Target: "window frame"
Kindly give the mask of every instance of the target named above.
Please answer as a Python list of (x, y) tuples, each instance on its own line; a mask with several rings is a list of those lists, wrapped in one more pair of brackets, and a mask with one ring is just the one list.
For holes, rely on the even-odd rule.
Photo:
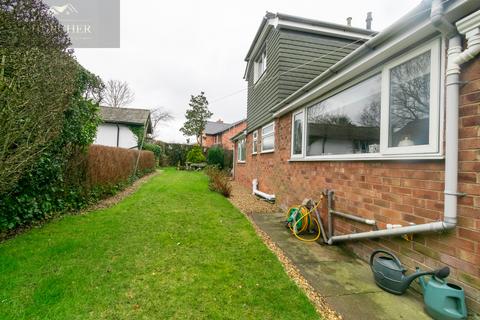
[[(439, 36), (423, 44), (392, 58), (366, 73), (351, 80), (345, 84), (303, 107), (292, 112), (291, 143), (290, 161), (350, 161), (373, 160), (395, 160), (444, 159), (443, 148), (442, 149), (444, 129), (442, 118), (444, 111), (444, 90), (445, 78), (441, 71), (445, 68), (444, 54), (445, 44)], [(376, 153), (324, 155), (307, 156), (306, 152), (308, 137), (307, 123), (308, 119), (308, 109), (323, 101), (364, 81), (381, 72), (381, 105), (380, 134), (380, 152)], [(389, 74), (391, 69), (420, 55), (431, 50), (430, 91), (429, 137), (430, 141), (429, 145), (423, 145), (408, 147), (388, 147), (389, 121), (389, 110), (390, 78), (385, 78), (385, 73)], [(302, 155), (293, 155), (294, 121), (294, 116), (302, 112), (304, 113), (303, 128)]]
[[(265, 73), (267, 69), (268, 62), (267, 55), (267, 50), (266, 43), (265, 45), (254, 60), (253, 68), (255, 69), (253, 70), (254, 76), (254, 84), (258, 83)], [(262, 70), (258, 70), (260, 66), (262, 66)]]
[[(275, 122), (271, 122), (266, 125), (262, 127), (261, 132), (261, 153), (273, 153), (275, 150)], [(273, 136), (273, 144), (272, 149), (264, 149), (264, 138), (267, 137), (271, 137), (269, 136)], [(272, 132), (267, 134), (264, 134), (264, 129), (271, 126), (272, 126)]]
[[(245, 137), (240, 139), (237, 142), (237, 163), (244, 164), (242, 163), (246, 163), (246, 139)], [(241, 151), (241, 145), (243, 146), (242, 148), (244, 149), (243, 152), (239, 152)], [(242, 154), (244, 158), (242, 161), (241, 156)]]
[[(439, 152), (440, 132), (440, 70), (441, 66), (440, 61), (440, 43), (437, 39), (412, 50), (385, 64), (382, 72), (381, 111), (381, 126), (380, 153), (386, 155), (419, 154), (430, 154)], [(428, 51), (431, 51), (430, 60), (430, 94), (429, 125), (429, 145), (419, 145), (403, 147), (389, 147), (389, 129), (390, 121), (389, 117), (390, 105), (390, 70), (419, 56)]]
[(252, 134), (252, 155), (254, 155), (258, 154), (258, 130), (255, 130)]
[[(306, 128), (305, 124), (306, 118), (306, 108), (302, 108), (301, 110), (297, 110), (296, 112), (292, 113), (291, 142), (291, 157), (294, 158), (303, 158), (305, 155), (306, 145), (306, 141), (305, 137), (306, 133)], [(301, 114), (302, 115), (301, 120), (302, 118), (302, 146), (301, 153), (299, 154), (294, 154), (294, 144), (295, 132), (294, 128), (295, 124), (295, 120), (296, 116)]]

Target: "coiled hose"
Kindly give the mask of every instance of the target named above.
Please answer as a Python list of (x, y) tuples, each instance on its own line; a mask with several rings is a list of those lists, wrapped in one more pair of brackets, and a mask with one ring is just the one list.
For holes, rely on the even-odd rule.
[[(321, 230), (320, 223), (316, 217), (312, 213), (316, 211), (321, 202), (317, 202), (312, 209), (308, 209), (307, 207), (303, 205), (296, 207), (291, 207), (287, 212), (286, 220), (286, 224), (289, 228), (294, 236), (298, 239), (305, 242), (315, 242), (320, 238), (321, 234)], [(317, 233), (314, 238), (310, 239), (300, 236), (313, 229), (314, 226), (317, 231)]]

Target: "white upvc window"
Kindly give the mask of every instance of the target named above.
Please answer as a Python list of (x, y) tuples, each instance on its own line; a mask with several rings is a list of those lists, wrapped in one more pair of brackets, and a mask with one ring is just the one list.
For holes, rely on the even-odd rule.
[(303, 109), (302, 110), (293, 114), (292, 119), (292, 148), (291, 153), (292, 151), (292, 157), (304, 157), (304, 147), (305, 127), (304, 123), (305, 119), (305, 113)]
[(384, 154), (438, 153), (440, 136), (439, 132), (440, 104), (440, 48), (439, 41), (435, 41), (414, 50), (387, 64), (382, 73), (382, 123), (381, 128), (382, 134), (381, 151)]
[(254, 63), (254, 83), (256, 83), (262, 76), (265, 72), (267, 67), (267, 60), (266, 45), (255, 60)]
[(413, 159), (441, 158), (442, 129), (440, 118), (442, 113), (441, 94), (441, 59), (440, 40), (436, 39), (387, 62), (359, 79), (349, 82), (354, 84), (347, 85), (314, 104), (292, 114), (292, 143), (291, 156), (292, 160), (324, 160)]
[(258, 148), (258, 130), (257, 130), (253, 132), (252, 137), (252, 154), (257, 154)]
[(246, 157), (245, 138), (238, 140), (237, 145), (237, 162), (241, 163), (245, 163), (246, 159)]
[(273, 152), (275, 147), (275, 129), (274, 122), (272, 122), (262, 128), (261, 144), (261, 152), (264, 153)]

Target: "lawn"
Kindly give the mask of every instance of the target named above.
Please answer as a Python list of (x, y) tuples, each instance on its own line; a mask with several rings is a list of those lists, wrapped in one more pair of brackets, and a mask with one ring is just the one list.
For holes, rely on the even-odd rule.
[(246, 218), (223, 197), (208, 190), (207, 179), (202, 173), (182, 172), (167, 170), (146, 183), (135, 193), (114, 207), (78, 216), (68, 216), (0, 244), (0, 319), (318, 319), (314, 309), (300, 289), (289, 279), (278, 261), (257, 236)]

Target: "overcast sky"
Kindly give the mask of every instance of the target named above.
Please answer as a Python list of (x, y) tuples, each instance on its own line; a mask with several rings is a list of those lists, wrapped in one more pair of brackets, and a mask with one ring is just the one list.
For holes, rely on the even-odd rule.
[(135, 92), (136, 98), (131, 107), (151, 108), (162, 107), (171, 111), (175, 119), (159, 128), (158, 139), (169, 142), (186, 142), (179, 130), (184, 121), (184, 115), (191, 95), (204, 91), (210, 102), (210, 110), (214, 113), (213, 120), (222, 119), (226, 122), (233, 122), (246, 117), (246, 83), (243, 79), (245, 65), (244, 58), (262, 19), (266, 11), (278, 12), (331, 22), (346, 24), (346, 17), (353, 16), (353, 26), (364, 28), (367, 11), (373, 11), (373, 30), (382, 30), (418, 4), (420, 0), (276, 0), (238, 1), (180, 0), (170, 1), (148, 0), (121, 0), (121, 49), (76, 49), (76, 56), (81, 64), (104, 80), (115, 79), (127, 81)]

